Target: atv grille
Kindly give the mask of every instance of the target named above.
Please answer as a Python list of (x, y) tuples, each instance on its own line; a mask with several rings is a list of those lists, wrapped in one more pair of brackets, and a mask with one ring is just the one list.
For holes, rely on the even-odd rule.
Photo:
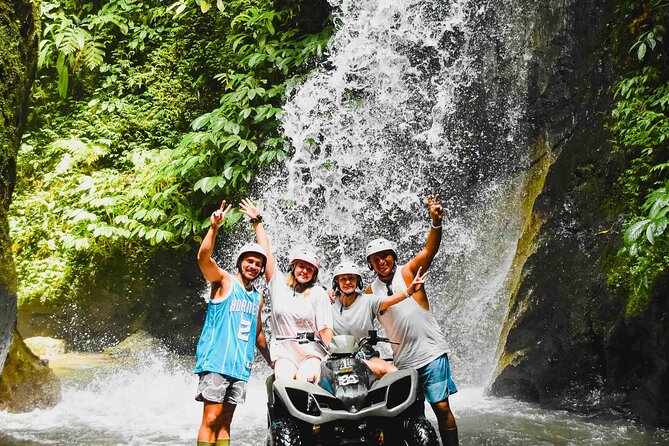
[(388, 395), (386, 405), (388, 409), (392, 409), (400, 405), (407, 400), (411, 393), (411, 378), (408, 376), (403, 377), (389, 386)]
[(381, 387), (383, 388), (376, 389), (370, 392), (367, 397), (362, 407), (368, 407), (380, 403), (384, 402), (386, 398), (386, 393), (388, 389), (387, 387)]
[(286, 391), (291, 402), (296, 409), (301, 412), (306, 414), (318, 416), (321, 413), (317, 403), (313, 396), (309, 393), (301, 390), (291, 388), (287, 388)]
[(333, 398), (322, 395), (313, 395), (321, 408), (325, 408), (333, 410), (345, 410), (345, 406), (344, 406), (343, 402), (336, 398)]

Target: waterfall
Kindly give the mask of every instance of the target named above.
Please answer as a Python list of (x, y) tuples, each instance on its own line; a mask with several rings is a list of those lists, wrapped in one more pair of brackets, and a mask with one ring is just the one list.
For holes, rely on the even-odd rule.
[[(442, 242), (427, 288), (432, 310), (446, 334), (457, 381), (482, 387), (491, 372), (500, 328), (506, 312), (508, 297), (504, 284), (520, 232), (520, 195), (527, 146), (519, 125), (524, 97), (523, 56), (509, 27), (491, 27), (502, 7), (469, 0), (332, 0), (335, 30), (324, 63), (303, 83), (293, 87), (282, 117), (283, 130), (292, 147), (290, 160), (260, 177), (258, 185), (273, 249), (284, 265), (287, 252), (295, 246), (312, 246), (323, 257), (326, 271), (345, 257), (365, 266), (364, 247), (371, 238), (383, 236), (397, 243), (400, 262), (406, 262), (423, 247), (429, 227), (425, 195), (440, 193), (446, 209)], [(330, 284), (327, 273), (321, 283)]]

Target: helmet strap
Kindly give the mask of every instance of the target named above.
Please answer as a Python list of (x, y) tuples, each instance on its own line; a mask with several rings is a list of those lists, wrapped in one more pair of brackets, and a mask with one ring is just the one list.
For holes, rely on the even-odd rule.
[(395, 274), (397, 269), (397, 265), (395, 264), (390, 272), (387, 276), (383, 276), (383, 277), (377, 274), (379, 278), (382, 282), (386, 283), (386, 282), (384, 279), (390, 278), (389, 282), (391, 283), (393, 278)]
[(344, 293), (343, 291), (339, 290), (339, 294), (340, 312), (341, 314), (343, 311), (344, 305), (343, 298), (349, 298), (353, 295), (353, 301), (349, 303), (349, 304), (345, 306), (348, 307), (354, 302), (357, 297), (357, 293), (358, 292), (354, 291), (350, 293)]

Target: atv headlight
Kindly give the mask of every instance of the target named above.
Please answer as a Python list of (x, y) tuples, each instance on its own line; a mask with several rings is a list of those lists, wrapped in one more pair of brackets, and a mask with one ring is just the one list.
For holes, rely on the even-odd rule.
[(389, 410), (402, 404), (410, 396), (411, 392), (411, 378), (408, 376), (403, 377), (389, 386), (387, 399), (386, 406)]
[(291, 388), (287, 388), (286, 391), (291, 402), (296, 409), (301, 412), (309, 415), (318, 416), (321, 412), (314, 396), (307, 392), (297, 389)]

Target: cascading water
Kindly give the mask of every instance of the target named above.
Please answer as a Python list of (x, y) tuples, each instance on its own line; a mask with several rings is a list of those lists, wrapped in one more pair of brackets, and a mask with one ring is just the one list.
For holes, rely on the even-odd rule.
[[(338, 0), (334, 20), (337, 30), (331, 41), (325, 68), (316, 71), (305, 83), (295, 87), (284, 109), (283, 128), (294, 150), (291, 160), (259, 181), (272, 243), (279, 255), (298, 245), (312, 245), (320, 252), (330, 268), (346, 257), (364, 265), (364, 246), (368, 240), (382, 235), (398, 243), (401, 261), (406, 261), (423, 247), (430, 226), (424, 196), (440, 192), (446, 208), (442, 245), (427, 286), (433, 311), (447, 334), (459, 383), (483, 384), (492, 367), (497, 339), (506, 308), (503, 283), (519, 237), (519, 169), (523, 163), (522, 147), (516, 142), (516, 108), (504, 109), (504, 104), (478, 104), (479, 112), (496, 120), (480, 126), (469, 120), (472, 90), (481, 83), (482, 72), (476, 69), (478, 45), (474, 25), (485, 13), (485, 7), (467, 0), (439, 1)], [(516, 106), (522, 102), (522, 96), (515, 95)], [(502, 143), (488, 144), (491, 139), (501, 139)]]

